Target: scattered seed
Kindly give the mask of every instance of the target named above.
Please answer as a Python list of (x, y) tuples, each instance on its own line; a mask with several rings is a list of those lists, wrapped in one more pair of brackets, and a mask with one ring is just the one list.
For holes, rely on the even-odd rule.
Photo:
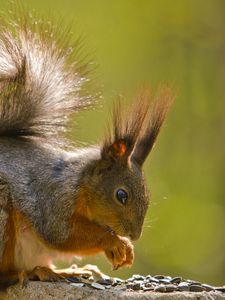
[(171, 279), (171, 283), (173, 283), (176, 284), (174, 283), (178, 284), (182, 281), (182, 277), (175, 277)]
[(150, 282), (159, 283), (159, 280), (158, 279), (154, 277), (150, 277), (149, 280)]
[(153, 286), (150, 282), (146, 282), (144, 286), (147, 287), (153, 287)]
[(110, 285), (105, 285), (105, 289), (109, 289), (113, 287)]
[(66, 279), (72, 283), (81, 283), (81, 278), (75, 277), (70, 277)]
[(169, 284), (171, 283), (171, 280), (166, 278), (162, 278), (164, 279), (160, 279), (160, 283)]
[(193, 292), (201, 292), (206, 290), (203, 286), (199, 285), (192, 284), (191, 286), (190, 284), (189, 290)]
[(71, 285), (78, 288), (83, 287), (86, 285), (82, 283), (71, 283)]
[(180, 282), (182, 283), (178, 284), (178, 290), (181, 291), (189, 291), (189, 287), (188, 283), (184, 282)]
[(166, 285), (165, 288), (166, 288), (166, 292), (173, 292), (178, 290), (177, 286), (176, 286), (172, 284), (168, 285)]
[(166, 277), (163, 275), (155, 275), (154, 278), (159, 279), (164, 279)]
[(116, 284), (120, 284), (123, 283), (123, 280), (119, 278), (115, 277), (112, 278), (115, 283), (116, 281)]
[(99, 290), (103, 290), (106, 288), (104, 286), (95, 282), (91, 284), (91, 288), (92, 287)]
[(166, 276), (163, 278), (170, 280), (171, 282), (172, 278), (171, 276), (170, 276)]
[(225, 286), (223, 287), (218, 287), (214, 289), (217, 291), (219, 291), (225, 293)]
[(135, 290), (140, 290), (142, 288), (140, 283), (136, 283), (132, 285), (132, 289)]
[(165, 285), (160, 284), (160, 285), (154, 288), (154, 291), (159, 292), (166, 292), (166, 288)]
[(206, 284), (202, 284), (202, 288), (203, 286), (205, 288), (207, 292), (215, 290), (215, 288), (210, 285)]
[(137, 280), (144, 280), (145, 278), (145, 277), (140, 275), (134, 274), (132, 277), (132, 279)]
[(106, 278), (108, 279), (101, 278), (101, 279), (96, 282), (103, 285), (109, 285), (113, 284), (113, 280), (110, 278)]

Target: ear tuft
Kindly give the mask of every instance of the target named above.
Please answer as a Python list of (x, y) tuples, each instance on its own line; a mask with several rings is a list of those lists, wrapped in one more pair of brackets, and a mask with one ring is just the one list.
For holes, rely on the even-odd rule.
[(152, 101), (150, 107), (149, 105), (149, 110), (144, 123), (143, 124), (141, 132), (139, 136), (134, 150), (132, 154), (132, 159), (136, 161), (141, 167), (151, 151), (155, 143), (161, 128), (164, 122), (168, 112), (174, 100), (175, 96), (171, 89), (170, 85), (164, 84), (166, 85), (160, 85), (155, 93)]
[[(129, 109), (125, 109), (124, 105), (121, 105), (121, 98), (115, 103), (113, 113), (113, 126), (106, 136), (102, 149), (102, 158), (119, 159), (125, 158), (126, 160), (132, 155), (131, 159), (136, 161), (141, 167), (151, 150), (155, 142), (174, 97), (169, 86), (165, 85), (159, 87), (155, 94), (150, 93), (149, 90), (141, 90), (136, 97)], [(149, 101), (151, 97), (153, 101)]]
[(139, 93), (132, 105), (127, 110), (127, 107), (121, 104), (122, 100), (121, 97), (114, 105), (113, 114), (112, 118), (113, 124), (112, 128), (110, 128), (107, 135), (106, 135), (104, 143), (102, 147), (102, 154), (105, 158), (108, 156), (111, 158), (117, 159), (128, 158), (133, 150), (136, 142), (139, 135), (149, 106), (148, 99), (148, 95), (146, 91), (141, 91), (143, 92)]

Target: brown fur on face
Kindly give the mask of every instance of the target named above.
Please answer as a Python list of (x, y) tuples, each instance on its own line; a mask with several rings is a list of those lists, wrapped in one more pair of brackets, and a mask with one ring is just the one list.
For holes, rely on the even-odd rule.
[[(102, 225), (107, 226), (120, 235), (129, 237), (134, 240), (138, 239), (140, 236), (144, 219), (147, 209), (149, 200), (145, 182), (142, 172), (138, 165), (131, 161), (126, 163), (122, 161), (115, 162), (111, 164), (110, 162), (104, 164), (101, 160), (95, 167), (92, 176), (85, 179), (85, 185), (84, 189), (85, 197), (88, 208), (88, 217), (90, 220)], [(125, 206), (116, 199), (116, 191), (121, 188), (124, 189), (128, 194), (128, 200)], [(96, 193), (92, 193), (94, 189)]]

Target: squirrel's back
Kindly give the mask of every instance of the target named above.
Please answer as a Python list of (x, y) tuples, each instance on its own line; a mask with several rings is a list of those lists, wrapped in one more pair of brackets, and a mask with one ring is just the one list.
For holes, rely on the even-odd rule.
[(80, 46), (75, 43), (73, 48), (68, 43), (69, 38), (66, 34), (57, 30), (48, 23), (21, 16), (17, 21), (10, 25), (5, 25), (3, 20), (0, 26), (0, 136), (28, 136), (35, 135), (46, 136), (57, 133), (64, 130), (67, 123), (69, 114), (87, 106), (91, 103), (91, 97), (85, 92), (83, 87), (86, 81), (87, 65), (81, 65), (76, 56)]

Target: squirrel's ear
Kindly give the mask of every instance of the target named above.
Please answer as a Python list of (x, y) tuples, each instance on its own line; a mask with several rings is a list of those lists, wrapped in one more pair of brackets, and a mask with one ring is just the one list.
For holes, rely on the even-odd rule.
[(126, 142), (128, 141), (122, 140), (117, 140), (119, 141), (114, 141), (112, 144), (107, 146), (105, 145), (102, 150), (102, 157), (106, 159), (109, 158), (109, 159), (118, 160), (123, 160), (128, 158), (133, 148), (133, 147)]
[(139, 166), (142, 166), (148, 155), (152, 149), (159, 133), (162, 125), (164, 121), (174, 99), (174, 95), (171, 91), (170, 87), (166, 86), (161, 87), (157, 91), (154, 98), (155, 98), (149, 108), (148, 114), (146, 116), (145, 121), (142, 128), (141, 133), (139, 136), (132, 155), (132, 160), (136, 161)]
[(109, 147), (108, 151), (108, 155), (114, 158), (120, 158), (124, 157), (127, 153), (127, 150), (128, 148), (125, 142), (123, 141), (116, 141)]
[(106, 136), (104, 143), (102, 147), (102, 158), (105, 159), (109, 158), (119, 160), (127, 160), (131, 154), (134, 148), (141, 130), (148, 108), (147, 94), (142, 92), (128, 110), (125, 109), (124, 105), (121, 104), (122, 100), (121, 98), (114, 104), (113, 115), (113, 125), (111, 129)]

